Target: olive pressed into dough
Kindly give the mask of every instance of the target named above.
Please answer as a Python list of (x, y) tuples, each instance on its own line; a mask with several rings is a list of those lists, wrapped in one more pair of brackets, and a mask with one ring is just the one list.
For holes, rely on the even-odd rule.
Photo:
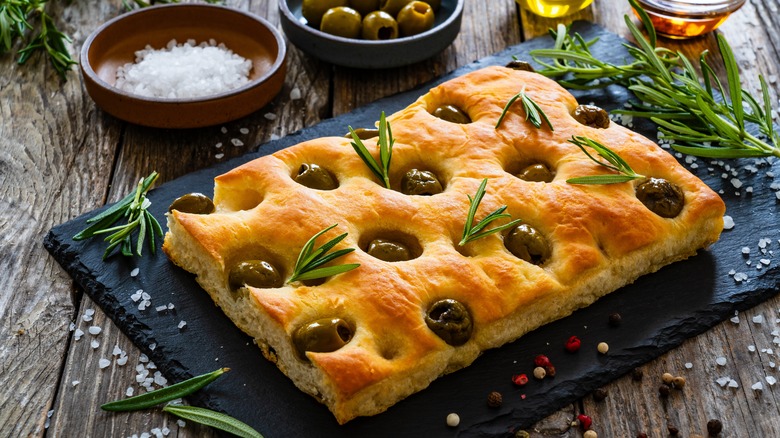
[(433, 113), (434, 116), (441, 119), (452, 123), (461, 124), (467, 124), (473, 122), (470, 118), (464, 111), (457, 107), (453, 105), (448, 104), (446, 105), (442, 105), (436, 108)]
[(343, 319), (335, 317), (319, 319), (298, 328), (294, 333), (292, 337), (293, 344), (300, 358), (306, 360), (306, 351), (315, 352), (330, 352), (338, 350), (350, 342), (354, 333), (354, 328), (347, 322)]
[(193, 214), (209, 214), (215, 212), (215, 207), (211, 199), (207, 196), (200, 193), (188, 193), (174, 200), (169, 207), (168, 212), (172, 212), (173, 210), (177, 210), (181, 212)]
[(443, 299), (432, 304), (425, 315), (425, 321), (429, 328), (438, 336), (448, 344), (454, 346), (459, 346), (465, 344), (471, 337), (473, 326), (471, 314), (463, 304), (453, 299)]
[(656, 178), (648, 178), (639, 183), (636, 188), (636, 196), (649, 210), (658, 215), (665, 218), (675, 218), (682, 210), (685, 203), (684, 193), (680, 187), (664, 179)]
[(316, 164), (310, 163), (304, 163), (299, 166), (299, 168), (294, 180), (298, 183), (313, 189), (324, 190), (332, 190), (338, 187), (338, 184), (334, 177), (325, 169)]
[(438, 178), (433, 172), (416, 169), (412, 169), (407, 172), (404, 175), (401, 182), (401, 192), (407, 195), (425, 195), (429, 196), (441, 193), (443, 189), (442, 185)]

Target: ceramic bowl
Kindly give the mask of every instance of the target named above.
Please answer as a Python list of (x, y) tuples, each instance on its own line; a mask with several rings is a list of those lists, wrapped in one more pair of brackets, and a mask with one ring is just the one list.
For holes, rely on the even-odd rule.
[[(81, 50), (80, 65), (87, 91), (98, 106), (119, 119), (146, 126), (165, 128), (190, 128), (214, 125), (237, 119), (260, 109), (278, 94), (283, 84), (286, 71), (286, 47), (280, 32), (265, 20), (252, 14), (231, 8), (206, 4), (173, 4), (145, 8), (124, 14), (104, 24), (88, 37)], [(237, 89), (204, 97), (173, 99), (143, 97), (115, 88), (117, 69), (124, 64), (135, 62), (135, 52), (143, 49), (148, 45), (155, 49), (163, 48), (172, 38), (181, 43), (194, 38), (198, 43), (212, 39), (223, 44), (235, 53), (253, 62), (248, 83)]]
[(412, 36), (379, 41), (344, 38), (322, 32), (306, 24), (301, 12), (302, 0), (279, 0), (279, 5), (282, 28), (290, 41), (307, 54), (327, 62), (341, 66), (370, 69), (392, 68), (416, 63), (436, 55), (450, 45), (460, 31), (463, 8), (465, 0), (442, 0), (440, 8), (436, 14), (434, 27), (426, 32)]

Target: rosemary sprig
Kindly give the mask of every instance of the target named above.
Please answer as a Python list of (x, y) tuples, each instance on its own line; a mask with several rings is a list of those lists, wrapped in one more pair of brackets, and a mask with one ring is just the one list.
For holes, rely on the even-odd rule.
[(382, 181), (386, 188), (390, 189), (389, 170), (390, 163), (392, 156), (392, 150), (394, 142), (390, 125), (386, 120), (384, 111), (380, 114), (378, 143), (379, 149), (379, 163), (371, 154), (351, 126), (347, 126), (353, 140), (351, 144), (359, 156), (379, 180)]
[[(568, 141), (580, 148), (591, 160), (598, 164), (619, 173), (616, 175), (599, 175), (578, 177), (567, 179), (567, 183), (574, 184), (610, 184), (626, 182), (636, 179), (644, 178), (644, 175), (638, 174), (630, 167), (630, 165), (617, 154), (606, 146), (594, 140), (584, 136), (573, 136)], [(608, 161), (606, 163), (596, 158), (587, 151), (586, 146), (593, 149), (603, 158)]]
[[(674, 140), (673, 148), (679, 152), (703, 157), (730, 158), (780, 156), (780, 135), (773, 127), (771, 98), (763, 77), (759, 76), (762, 97), (756, 98), (741, 86), (738, 68), (731, 47), (722, 35), (717, 35), (718, 47), (723, 60), (727, 79), (725, 86), (716, 76), (707, 59), (708, 51), (702, 52), (699, 58), (700, 79), (692, 62), (682, 53), (656, 46), (655, 31), (647, 14), (634, 0), (628, 1), (637, 12), (648, 34), (646, 39), (628, 16), (623, 17), (638, 46), (624, 45), (635, 61), (624, 65), (617, 65), (599, 60), (588, 49), (596, 41), (586, 42), (576, 33), (570, 34), (565, 26), (559, 25), (553, 35), (556, 44), (553, 49), (531, 51), (533, 58), (546, 68), (539, 72), (550, 77), (561, 78), (560, 83), (569, 88), (586, 89), (618, 84), (628, 87), (638, 99), (630, 109), (613, 111), (613, 113), (648, 118), (658, 125), (665, 139)], [(747, 129), (748, 124), (755, 125), (764, 138), (750, 133)]]
[(225, 431), (242, 438), (264, 438), (261, 434), (248, 425), (234, 418), (222, 413), (203, 408), (191, 406), (170, 404), (163, 407), (163, 411), (173, 414), (181, 418), (202, 424)]
[(189, 395), (204, 387), (221, 376), (223, 374), (229, 371), (229, 368), (221, 368), (212, 372), (193, 377), (175, 384), (136, 396), (103, 404), (100, 409), (114, 412), (139, 410), (148, 408)]
[[(87, 224), (92, 224), (74, 236), (73, 240), (79, 241), (93, 237), (99, 234), (110, 234), (103, 240), (110, 243), (103, 255), (103, 259), (108, 258), (115, 248), (119, 247), (122, 254), (129, 257), (136, 255), (141, 256), (144, 242), (148, 237), (150, 250), (155, 254), (155, 237), (162, 237), (163, 233), (158, 220), (147, 210), (151, 203), (145, 195), (158, 176), (158, 172), (152, 172), (149, 176), (139, 181), (135, 191), (127, 196), (105, 211), (87, 220)], [(122, 218), (127, 218), (127, 223), (123, 225), (111, 226)], [(132, 236), (138, 228), (136, 242), (133, 246)]]
[(518, 219), (513, 220), (503, 225), (487, 230), (484, 229), (493, 221), (504, 218), (511, 218), (510, 214), (504, 212), (508, 206), (503, 206), (492, 212), (484, 218), (474, 224), (475, 216), (480, 203), (486, 192), (487, 178), (485, 178), (480, 185), (474, 197), (467, 195), (469, 200), (470, 206), (463, 232), (462, 238), (458, 245), (463, 246), (469, 242), (512, 227), (522, 221)]
[(322, 230), (310, 238), (301, 250), (294, 268), (293, 274), (287, 282), (301, 281), (328, 277), (334, 275), (350, 271), (360, 266), (360, 264), (346, 264), (327, 267), (320, 267), (335, 259), (354, 251), (354, 248), (348, 248), (335, 251), (332, 253), (326, 254), (346, 237), (348, 233), (342, 234), (324, 244), (318, 248), (314, 249), (314, 245), (317, 238), (338, 225), (334, 224)]
[(35, 30), (30, 21), (37, 16), (40, 20), (40, 28), (37, 35), (33, 36), (28, 44), (18, 52), (18, 64), (24, 64), (35, 52), (42, 50), (46, 52), (50, 59), (55, 70), (62, 79), (66, 79), (66, 74), (76, 62), (71, 57), (66, 46), (71, 43), (71, 39), (65, 34), (57, 29), (53, 19), (45, 10), (47, 0), (0, 0), (0, 54), (10, 51), (17, 38), (23, 38), (26, 32)]
[(520, 99), (524, 110), (526, 114), (526, 121), (530, 121), (536, 128), (541, 129), (542, 123), (543, 122), (547, 124), (551, 131), (554, 131), (554, 128), (543, 109), (531, 98), (525, 93), (525, 86), (521, 91), (510, 99), (505, 106), (495, 126), (495, 130), (499, 128), (510, 107), (516, 100)]

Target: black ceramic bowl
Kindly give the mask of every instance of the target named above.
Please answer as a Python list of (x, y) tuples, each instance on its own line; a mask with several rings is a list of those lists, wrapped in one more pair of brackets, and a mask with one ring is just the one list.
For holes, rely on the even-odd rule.
[(450, 45), (460, 31), (463, 8), (465, 0), (442, 0), (440, 8), (436, 14), (434, 27), (426, 32), (412, 36), (379, 41), (344, 38), (322, 32), (306, 24), (301, 12), (302, 0), (280, 0), (279, 5), (282, 28), (291, 42), (310, 56), (341, 66), (371, 69), (389, 68), (412, 64), (434, 56)]

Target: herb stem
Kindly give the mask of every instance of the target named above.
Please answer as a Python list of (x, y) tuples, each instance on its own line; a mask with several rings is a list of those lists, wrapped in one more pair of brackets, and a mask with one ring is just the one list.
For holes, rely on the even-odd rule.
[(191, 406), (177, 405), (171, 404), (163, 407), (163, 411), (173, 414), (184, 419), (192, 421), (225, 431), (242, 438), (264, 438), (261, 434), (248, 425), (236, 419), (225, 414), (207, 409)]
[(508, 229), (522, 221), (518, 219), (513, 220), (503, 225), (485, 231), (485, 228), (493, 221), (504, 218), (511, 218), (510, 214), (504, 212), (508, 206), (503, 206), (490, 213), (486, 217), (474, 224), (475, 216), (479, 206), (486, 192), (487, 178), (482, 181), (474, 197), (468, 196), (470, 207), (468, 213), (461, 240), (457, 245), (462, 246), (474, 240)]

